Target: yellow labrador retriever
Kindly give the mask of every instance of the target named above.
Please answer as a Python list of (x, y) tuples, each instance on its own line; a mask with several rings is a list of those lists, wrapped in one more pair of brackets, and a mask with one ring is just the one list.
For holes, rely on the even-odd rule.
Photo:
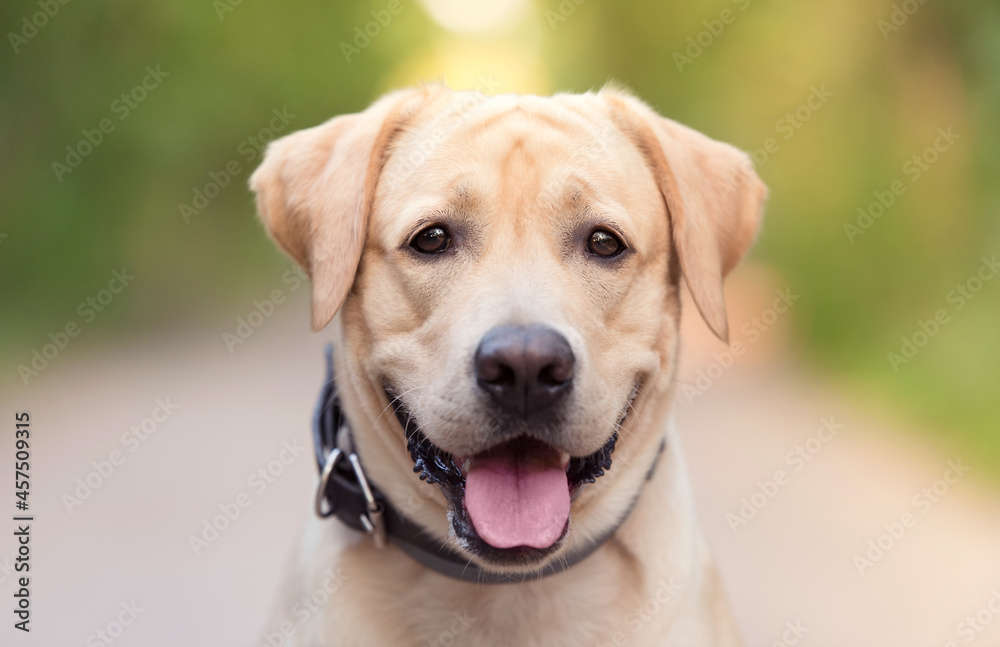
[(679, 286), (682, 276), (706, 324), (724, 341), (729, 334), (721, 284), (756, 236), (766, 191), (743, 152), (660, 116), (638, 99), (615, 87), (580, 95), (486, 97), (435, 85), (390, 93), (362, 113), (345, 115), (274, 142), (250, 182), (269, 235), (312, 277), (312, 328), (320, 331), (332, 321), (337, 383), (330, 403), (342, 416), (325, 462), (318, 504), (322, 516), (340, 506), (342, 520), (313, 518), (261, 644), (361, 646), (728, 646), (741, 644), (695, 516), (681, 452), (670, 421), (678, 350)]

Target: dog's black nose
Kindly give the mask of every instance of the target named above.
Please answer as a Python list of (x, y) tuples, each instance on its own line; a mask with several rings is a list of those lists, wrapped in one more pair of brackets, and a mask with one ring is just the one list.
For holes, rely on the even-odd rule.
[(541, 325), (524, 326), (500, 326), (487, 333), (478, 346), (474, 360), (477, 382), (503, 409), (525, 416), (546, 408), (557, 402), (570, 390), (574, 373), (575, 358), (567, 339), (557, 331)]

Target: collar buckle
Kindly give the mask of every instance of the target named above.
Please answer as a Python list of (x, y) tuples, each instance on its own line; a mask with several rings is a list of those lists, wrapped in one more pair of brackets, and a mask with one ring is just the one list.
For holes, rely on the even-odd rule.
[(326, 493), (329, 482), (336, 465), (343, 456), (343, 452), (339, 447), (335, 447), (329, 453), (325, 459), (321, 473), (320, 481), (316, 492), (314, 505), (316, 514), (321, 518), (325, 518), (333, 515), (336, 511), (335, 505), (324, 505), (326, 501)]
[(357, 454), (352, 452), (348, 458), (358, 482), (362, 489), (366, 503), (366, 512), (360, 515), (360, 520), (366, 532), (373, 540), (376, 548), (380, 549), (384, 548), (387, 542), (387, 535), (383, 504), (376, 500), (368, 481)]
[(337, 513), (336, 501), (328, 500), (327, 492), (330, 481), (333, 476), (339, 462), (346, 457), (352, 468), (355, 477), (365, 499), (365, 511), (358, 516), (364, 530), (373, 540), (376, 548), (383, 549), (387, 542), (387, 534), (384, 505), (376, 499), (360, 462), (358, 455), (352, 451), (349, 455), (340, 447), (334, 447), (327, 455), (323, 465), (315, 497), (314, 508), (317, 516), (324, 519)]

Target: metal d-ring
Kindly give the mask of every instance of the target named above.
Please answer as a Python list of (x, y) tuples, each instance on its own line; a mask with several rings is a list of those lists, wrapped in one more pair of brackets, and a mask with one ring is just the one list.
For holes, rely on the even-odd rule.
[(360, 520), (368, 535), (373, 538), (376, 548), (384, 548), (386, 544), (386, 531), (383, 505), (376, 500), (361, 466), (359, 456), (355, 453), (350, 453), (349, 460), (366, 500), (366, 514), (360, 515)]
[(326, 490), (333, 471), (343, 455), (342, 449), (338, 447), (331, 450), (325, 461), (315, 499), (315, 512), (321, 518), (325, 518), (331, 515), (335, 512), (335, 506), (331, 505), (325, 512), (323, 509), (323, 504), (326, 497)]

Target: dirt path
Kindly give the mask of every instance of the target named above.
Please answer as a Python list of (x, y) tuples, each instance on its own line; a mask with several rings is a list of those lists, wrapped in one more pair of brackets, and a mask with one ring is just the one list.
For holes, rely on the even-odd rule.
[[(31, 410), (36, 443), (34, 469), (34, 632), (12, 643), (45, 646), (86, 644), (90, 635), (113, 624), (134, 600), (138, 616), (113, 644), (144, 646), (254, 645), (280, 569), (302, 519), (309, 513), (314, 473), (308, 442), (308, 421), (321, 374), (321, 337), (306, 334), (307, 307), (298, 294), (231, 354), (221, 339), (229, 320), (215, 329), (139, 339), (108, 350), (68, 349), (29, 387), (6, 381), (0, 390), (0, 413), (8, 421), (16, 410)], [(1000, 495), (983, 487), (974, 467), (933, 503), (913, 498), (946, 474), (949, 459), (973, 465), (972, 457), (943, 455), (919, 446), (884, 422), (852, 408), (773, 353), (781, 328), (777, 325), (747, 349), (703, 394), (681, 399), (681, 427), (705, 529), (717, 553), (740, 622), (751, 647), (798, 644), (819, 647), (943, 647), (949, 642), (1000, 645), (1000, 622), (986, 606), (1000, 582)], [(219, 537), (195, 551), (189, 542), (223, 506), (231, 511), (241, 492), (251, 502)], [(883, 557), (860, 574), (854, 558), (908, 512), (913, 520)], [(694, 326), (684, 372), (686, 382), (697, 384), (699, 370), (709, 370), (718, 350)], [(743, 321), (770, 297), (770, 288), (733, 308), (733, 321)], [(742, 526), (741, 498), (758, 502), (767, 503)], [(90, 494), (76, 482), (102, 470), (107, 474)], [(13, 480), (5, 441), (0, 482)], [(270, 482), (254, 474), (269, 464), (282, 473)], [(0, 590), (9, 597), (13, 576), (3, 569)], [(5, 530), (0, 560), (14, 556)], [(958, 625), (978, 613), (980, 630)], [(788, 457), (799, 444), (811, 459)], [(825, 419), (837, 433), (819, 432)], [(6, 645), (13, 630), (0, 630)]]

